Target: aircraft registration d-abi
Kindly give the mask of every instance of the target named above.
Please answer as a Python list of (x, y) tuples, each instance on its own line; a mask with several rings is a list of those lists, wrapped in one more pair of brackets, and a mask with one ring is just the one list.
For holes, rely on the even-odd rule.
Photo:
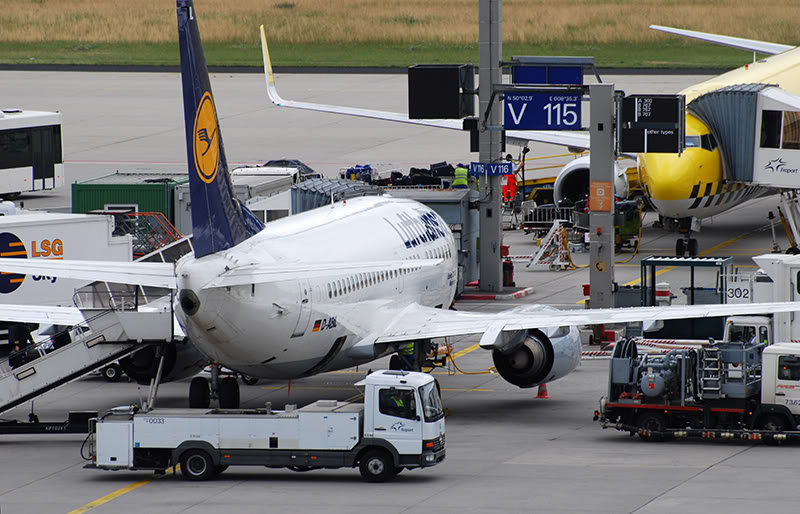
[[(521, 387), (530, 387), (564, 377), (577, 367), (581, 356), (577, 325), (796, 310), (798, 304), (788, 303), (560, 311), (544, 306), (522, 307), (499, 313), (465, 313), (448, 310), (455, 295), (458, 261), (454, 237), (444, 220), (432, 209), (414, 201), (385, 196), (350, 199), (262, 225), (233, 195), (216, 106), (209, 80), (192, 0), (178, 0), (177, 7), (188, 165), (192, 202), (194, 252), (174, 263), (121, 263), (0, 258), (0, 270), (6, 271), (172, 288), (175, 292), (174, 311), (182, 327), (197, 348), (215, 362), (255, 377), (274, 378), (302, 377), (363, 364), (397, 350), (397, 345), (443, 337), (478, 334), (481, 348), (490, 350), (499, 373), (506, 381)], [(238, 389), (236, 393), (219, 391), (222, 407), (237, 407)]]
[[(664, 27), (653, 25), (654, 29), (745, 50), (766, 54), (770, 56), (680, 91), (687, 99), (685, 150), (682, 154), (642, 153), (638, 155), (639, 180), (645, 196), (660, 215), (666, 228), (684, 233), (676, 244), (676, 254), (697, 255), (697, 241), (691, 237), (692, 231), (699, 228), (699, 220), (720, 214), (752, 198), (779, 192), (775, 187), (752, 180), (753, 162), (736, 155), (743, 148), (753, 149), (754, 142), (747, 131), (729, 131), (722, 127), (710, 126), (708, 113), (700, 114), (699, 103), (694, 101), (707, 94), (756, 85), (780, 90), (784, 109), (783, 125), (777, 120), (774, 130), (783, 149), (800, 149), (800, 96), (800, 55), (800, 48), (784, 45)], [(268, 96), (274, 105), (444, 128), (462, 130), (462, 120), (410, 120), (407, 114), (285, 100), (278, 93), (262, 25), (261, 36)], [(589, 155), (570, 161), (556, 174), (553, 187), (554, 202), (568, 200), (571, 204), (589, 195)], [(508, 142), (525, 146), (530, 141), (564, 146), (575, 152), (590, 149), (588, 132), (562, 131), (532, 131), (508, 130), (506, 134)], [(617, 164), (614, 185), (616, 194), (626, 197), (628, 190), (626, 170)], [(740, 111), (728, 105), (723, 116), (741, 123), (746, 116)], [(739, 103), (745, 111), (754, 96), (741, 94)], [(758, 120), (751, 120), (755, 131), (757, 126), (763, 133), (765, 125)], [(798, 183), (790, 185), (787, 189), (798, 189)], [(795, 152), (796, 163), (800, 161), (800, 152)]]

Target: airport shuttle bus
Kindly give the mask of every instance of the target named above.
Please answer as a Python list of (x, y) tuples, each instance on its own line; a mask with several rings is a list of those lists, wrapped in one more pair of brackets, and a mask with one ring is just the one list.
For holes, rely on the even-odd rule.
[(57, 112), (27, 111), (16, 109), (3, 109), (0, 113), (0, 196), (7, 198), (26, 192), (47, 190), (62, 186), (64, 181), (61, 123), (61, 114)]

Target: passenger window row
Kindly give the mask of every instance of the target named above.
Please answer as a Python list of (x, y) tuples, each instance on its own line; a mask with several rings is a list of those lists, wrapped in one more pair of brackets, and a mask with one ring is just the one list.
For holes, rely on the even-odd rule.
[[(358, 273), (346, 278), (329, 282), (326, 284), (327, 292), (329, 298), (336, 298), (363, 289), (374, 286), (391, 279), (417, 271), (420, 268), (402, 268), (394, 270), (374, 272), (368, 272)], [(447, 245), (425, 252), (425, 259), (444, 258), (450, 258), (453, 254)], [(415, 255), (413, 259), (420, 259), (421, 255)]]

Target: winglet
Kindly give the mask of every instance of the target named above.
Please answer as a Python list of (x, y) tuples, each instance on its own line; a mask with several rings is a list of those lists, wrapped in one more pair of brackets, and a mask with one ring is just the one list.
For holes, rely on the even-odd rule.
[(275, 79), (273, 71), (266, 38), (264, 25), (260, 25), (260, 33), (264, 66), (264, 71), (268, 96), (275, 105), (280, 106), (285, 103), (278, 93), (276, 88)]
[(650, 25), (651, 29), (659, 31), (705, 41), (724, 46), (771, 55), (778, 54), (793, 49), (793, 46), (779, 44), (761, 41), (701, 32), (656, 25)]

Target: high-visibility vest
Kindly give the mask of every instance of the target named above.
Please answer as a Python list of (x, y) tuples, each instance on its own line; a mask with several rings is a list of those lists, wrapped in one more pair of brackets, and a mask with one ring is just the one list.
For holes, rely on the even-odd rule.
[(463, 167), (459, 167), (455, 169), (455, 177), (452, 183), (452, 187), (468, 187), (468, 170)]

